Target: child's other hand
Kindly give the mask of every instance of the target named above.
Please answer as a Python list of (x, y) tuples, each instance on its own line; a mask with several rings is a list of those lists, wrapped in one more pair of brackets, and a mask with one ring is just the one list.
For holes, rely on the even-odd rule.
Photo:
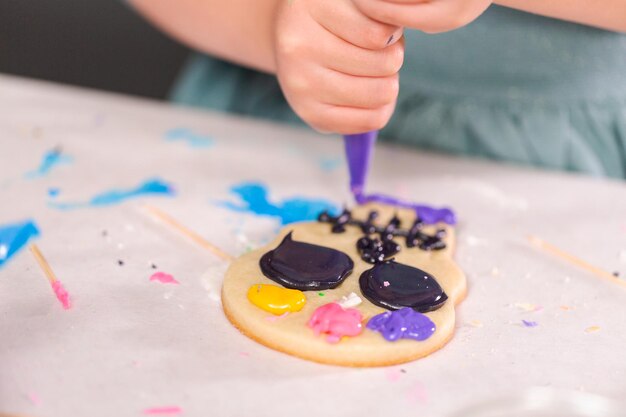
[(388, 121), (394, 110), (399, 87), (398, 72), (401, 68), (404, 56), (404, 42), (400, 28), (374, 21), (359, 11), (351, 0), (281, 0), (277, 11), (274, 35), (274, 52), (276, 60), (277, 76), (284, 94), (294, 111), (305, 121), (319, 131), (345, 134), (365, 132), (382, 128)]
[(435, 33), (444, 32), (460, 28), (470, 23), (482, 14), (491, 4), (493, 0), (353, 0), (356, 6), (364, 13), (372, 18), (388, 24), (416, 29), (429, 33)]

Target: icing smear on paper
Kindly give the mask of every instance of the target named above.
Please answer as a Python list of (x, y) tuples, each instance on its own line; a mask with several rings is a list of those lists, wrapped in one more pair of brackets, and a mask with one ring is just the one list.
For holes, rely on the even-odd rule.
[(156, 281), (165, 284), (173, 284), (177, 285), (180, 284), (172, 275), (162, 272), (157, 272), (150, 276), (149, 280), (152, 281)]
[(114, 189), (98, 193), (86, 202), (72, 202), (68, 203), (56, 202), (48, 202), (49, 206), (61, 210), (69, 210), (79, 208), (108, 206), (122, 203), (128, 200), (142, 196), (155, 195), (160, 195), (169, 196), (174, 195), (175, 191), (172, 185), (159, 179), (155, 178), (146, 181), (133, 188), (125, 189)]
[(25, 174), (25, 178), (32, 179), (46, 176), (54, 168), (59, 165), (70, 164), (74, 160), (69, 156), (63, 154), (60, 148), (55, 148), (44, 153), (44, 154), (38, 168)]
[(219, 202), (218, 204), (233, 211), (247, 213), (251, 213), (260, 216), (267, 216), (279, 219), (282, 225), (289, 224), (295, 222), (316, 220), (319, 214), (324, 211), (336, 212), (337, 208), (334, 204), (325, 200), (300, 197), (289, 198), (277, 203), (269, 201), (268, 196), (268, 190), (266, 186), (260, 183), (254, 182), (244, 182), (231, 187), (231, 192), (239, 197), (241, 201), (240, 203), (226, 202)]
[(182, 413), (182, 408), (178, 406), (164, 406), (160, 407), (155, 407), (147, 408), (143, 410), (143, 414), (148, 415), (176, 415)]
[(165, 140), (172, 142), (182, 142), (186, 143), (189, 147), (196, 148), (208, 148), (214, 146), (214, 140), (209, 136), (196, 133), (192, 130), (188, 128), (179, 127), (168, 130), (165, 134)]
[(0, 268), (25, 247), (32, 238), (39, 236), (40, 232), (33, 220), (27, 220), (22, 222), (0, 225)]

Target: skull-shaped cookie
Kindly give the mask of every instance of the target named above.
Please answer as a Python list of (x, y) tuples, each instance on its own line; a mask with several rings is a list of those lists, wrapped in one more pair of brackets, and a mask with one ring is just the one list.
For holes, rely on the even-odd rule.
[(288, 224), (275, 240), (266, 247), (246, 254), (235, 260), (226, 273), (222, 290), (223, 308), (230, 321), (247, 336), (271, 348), (299, 357), (323, 363), (351, 366), (380, 366), (404, 363), (427, 355), (442, 347), (454, 335), (455, 307), (464, 297), (466, 290), (465, 276), (452, 259), (454, 248), (454, 229), (447, 225), (423, 225), (412, 210), (401, 210), (388, 206), (368, 204), (334, 217), (324, 213), (318, 222)]

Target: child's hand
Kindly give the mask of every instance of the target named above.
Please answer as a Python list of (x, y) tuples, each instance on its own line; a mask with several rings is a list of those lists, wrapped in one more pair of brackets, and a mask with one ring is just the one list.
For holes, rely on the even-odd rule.
[(374, 19), (393, 25), (417, 29), (427, 33), (438, 33), (453, 30), (464, 26), (470, 23), (483, 13), (491, 4), (494, 0), (353, 0), (356, 6), (364, 13)]
[(274, 38), (274, 49), (278, 79), (289, 104), (299, 116), (317, 130), (344, 134), (365, 132), (382, 128), (388, 121), (393, 112), (399, 88), (398, 72), (402, 65), (404, 54), (404, 42), (400, 28), (376, 22), (360, 12), (350, 0), (281, 0), (277, 11)]

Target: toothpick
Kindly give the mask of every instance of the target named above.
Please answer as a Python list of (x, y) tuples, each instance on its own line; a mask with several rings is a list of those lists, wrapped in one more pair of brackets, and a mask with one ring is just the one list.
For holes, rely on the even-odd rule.
[(49, 281), (51, 285), (54, 285), (57, 280), (55, 275), (53, 271), (43, 255), (39, 249), (36, 244), (30, 244), (29, 248), (44, 273), (44, 274)]
[(597, 267), (548, 243), (537, 237), (532, 235), (527, 236), (527, 238), (532, 245), (559, 258), (560, 258), (587, 271), (600, 278), (608, 280), (621, 286), (626, 287), (626, 281), (619, 279), (610, 272)]
[(233, 257), (216, 246), (212, 244), (193, 231), (184, 226), (167, 214), (153, 206), (145, 205), (144, 208), (154, 216), (171, 227), (189, 238), (197, 244), (206, 249), (214, 255), (226, 261), (233, 261)]

